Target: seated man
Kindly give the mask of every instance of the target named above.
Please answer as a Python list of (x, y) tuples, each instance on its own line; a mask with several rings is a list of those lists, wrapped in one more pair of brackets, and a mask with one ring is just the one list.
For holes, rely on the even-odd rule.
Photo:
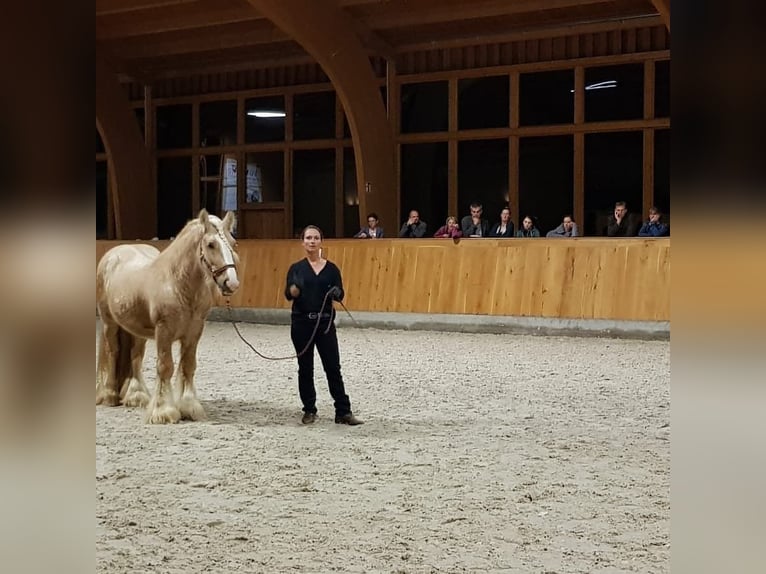
[(353, 238), (369, 238), (374, 239), (383, 237), (383, 228), (378, 226), (378, 217), (376, 213), (370, 213), (367, 217), (367, 227), (362, 228)]
[(561, 224), (557, 227), (546, 234), (546, 237), (578, 237), (580, 236), (577, 224), (573, 220), (571, 215), (565, 215)]
[(657, 207), (652, 207), (649, 211), (649, 220), (643, 224), (639, 231), (638, 235), (642, 237), (661, 237), (670, 235), (668, 225), (661, 221), (662, 215)]
[(615, 205), (614, 213), (607, 226), (606, 235), (610, 237), (636, 237), (638, 230), (638, 226), (635, 220), (628, 212), (627, 204), (623, 201), (619, 201)]
[(461, 230), (464, 237), (487, 237), (489, 233), (489, 224), (488, 220), (482, 218), (483, 206), (479, 203), (475, 202), (470, 205), (470, 210), (471, 214), (464, 217), (461, 221)]
[(425, 236), (427, 226), (426, 222), (420, 220), (418, 210), (411, 210), (409, 214), (408, 220), (404, 222), (399, 232), (399, 238), (421, 238)]

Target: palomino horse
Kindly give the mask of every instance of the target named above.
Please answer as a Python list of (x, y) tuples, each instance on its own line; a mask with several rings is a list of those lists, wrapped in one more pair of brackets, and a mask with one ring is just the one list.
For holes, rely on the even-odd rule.
[[(103, 324), (99, 347), (96, 403), (105, 405), (148, 406), (146, 421), (152, 423), (176, 423), (179, 419), (204, 420), (205, 413), (197, 398), (193, 379), (196, 368), (196, 350), (208, 314), (216, 299), (216, 290), (227, 296), (233, 294), (239, 286), (237, 273), (238, 257), (233, 248), (235, 241), (231, 233), (236, 219), (231, 211), (222, 220), (203, 209), (197, 218), (190, 221), (163, 252), (149, 245), (119, 245), (106, 252), (97, 266), (97, 304)], [(142, 366), (146, 339), (155, 338), (157, 350), (157, 383), (151, 401), (142, 376)], [(181, 348), (179, 368), (177, 373), (178, 401), (174, 395), (171, 380), (174, 370), (172, 343), (180, 340)]]

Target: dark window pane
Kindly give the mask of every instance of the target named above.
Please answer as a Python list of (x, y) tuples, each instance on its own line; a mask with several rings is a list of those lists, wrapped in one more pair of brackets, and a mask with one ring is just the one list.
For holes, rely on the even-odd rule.
[(585, 139), (585, 235), (604, 235), (609, 216), (613, 214), (615, 201), (625, 201), (632, 216), (641, 219), (643, 188), (642, 182), (643, 174), (643, 133), (638, 132), (627, 132), (586, 134)]
[(574, 70), (568, 70), (558, 71), (524, 74), (520, 74), (519, 116), (520, 126), (541, 125), (566, 124), (574, 122)]
[[(518, 224), (528, 215), (536, 219), (537, 227), (543, 236), (549, 231), (559, 225), (565, 215), (573, 215), (573, 191), (574, 187), (573, 162), (574, 157), (573, 136), (521, 138), (519, 154), (519, 214), (511, 214)], [(583, 223), (577, 221), (581, 234)]]
[(670, 214), (670, 164), (671, 152), (670, 129), (655, 131), (655, 141), (654, 146), (655, 150), (654, 183), (654, 203), (663, 214)]
[(493, 77), (459, 79), (458, 84), (458, 125), (460, 130), (467, 129), (477, 129), (509, 126), (509, 76), (496, 76)]
[(491, 224), (499, 221), (499, 213), (507, 203), (509, 160), (509, 149), (508, 138), (493, 140), (461, 141), (458, 145), (458, 213), (454, 214), (459, 220), (470, 213), (470, 204), (474, 202), (482, 203), (484, 216)]
[(187, 148), (192, 146), (192, 106), (189, 104), (179, 104), (181, 105), (161, 106), (156, 109), (157, 125), (157, 149)]
[(200, 145), (205, 146), (232, 145), (236, 144), (237, 114), (237, 102), (233, 100), (231, 101), (211, 102), (201, 103), (199, 108), (200, 132)]
[[(356, 176), (355, 154), (353, 148), (344, 148), (343, 186), (344, 194), (344, 237), (351, 237), (359, 231), (360, 227), (358, 190)], [(385, 228), (382, 221), (380, 226)]]
[(443, 81), (422, 83), (406, 84), (401, 86), (401, 133), (409, 133), (447, 131), (448, 127), (448, 81)]
[[(350, 128), (346, 114), (344, 112), (344, 138), (350, 138), (351, 136)], [(384, 107), (387, 111), (387, 90), (385, 86), (380, 86), (380, 92)]]
[(427, 222), (427, 236), (431, 236), (443, 223), (447, 216), (448, 200), (448, 145), (445, 141), (436, 143), (401, 145), (401, 196), (400, 211), (402, 222), (381, 222), (384, 229), (389, 228), (398, 235), (399, 229), (411, 210), (417, 210), (422, 221)]
[(280, 151), (273, 152), (255, 152), (247, 153), (247, 164), (245, 201), (249, 203), (272, 202), (282, 202), (284, 198), (284, 154)]
[(102, 139), (98, 130), (97, 128), (96, 131), (96, 153), (105, 153), (105, 147)]
[(335, 150), (297, 150), (293, 152), (293, 164), (292, 168), (293, 186), (293, 224), (296, 229), (301, 229), (309, 224), (318, 226), (322, 231), (325, 237), (335, 237)]
[(200, 206), (206, 208), (211, 214), (220, 215), (222, 212), (223, 184), (222, 174), (223, 170), (223, 155), (206, 155), (199, 157), (200, 195)]
[(294, 116), (293, 134), (295, 140), (335, 138), (335, 92), (318, 92), (320, 93), (296, 94), (293, 101)]
[(643, 81), (644, 75), (643, 64), (622, 65), (585, 69), (585, 118), (586, 122), (636, 119), (643, 119)]
[(285, 105), (283, 96), (269, 96), (249, 99), (245, 101), (245, 143), (252, 143), (282, 141), (285, 139)]
[(660, 61), (656, 63), (655, 74), (655, 117), (670, 117), (670, 61)]
[(165, 239), (177, 235), (186, 223), (192, 216), (191, 198), (192, 194), (192, 169), (190, 157), (179, 157), (177, 158), (159, 158), (157, 164), (157, 182), (158, 238)]
[(144, 108), (134, 108), (134, 112), (141, 135), (143, 140), (145, 141), (145, 112)]
[(109, 236), (108, 221), (108, 179), (107, 162), (103, 161), (96, 162), (95, 177), (96, 201), (96, 239), (107, 239)]

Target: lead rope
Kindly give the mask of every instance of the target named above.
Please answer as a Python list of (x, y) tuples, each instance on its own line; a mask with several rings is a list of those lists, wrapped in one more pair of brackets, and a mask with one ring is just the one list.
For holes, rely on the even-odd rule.
[[(299, 353), (281, 357), (271, 357), (263, 354), (256, 349), (241, 333), (234, 318), (230, 298), (226, 297), (226, 308), (227, 306), (230, 321), (240, 339), (256, 354), (260, 357), (267, 360), (278, 361), (298, 358), (307, 352), (313, 343), (327, 303), (329, 295), (329, 290), (324, 298), (322, 306), (320, 311), (317, 315), (317, 319), (310, 338), (306, 345)], [(335, 317), (335, 311), (331, 304), (331, 316), (324, 334), (328, 333), (331, 325)], [(340, 302), (344, 309), (348, 312), (344, 305)]]

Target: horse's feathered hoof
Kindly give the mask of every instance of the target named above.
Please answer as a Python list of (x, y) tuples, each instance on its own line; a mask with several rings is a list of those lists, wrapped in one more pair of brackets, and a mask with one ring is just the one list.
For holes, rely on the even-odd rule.
[(179, 403), (179, 408), (182, 420), (203, 421), (207, 420), (206, 414), (203, 407), (197, 399), (193, 398), (182, 398)]
[(147, 413), (146, 422), (150, 424), (172, 424), (178, 422), (181, 417), (179, 410), (175, 406), (167, 405), (157, 406), (153, 409), (148, 410)]
[(112, 407), (121, 405), (120, 395), (116, 391), (112, 390), (101, 389), (97, 392), (96, 401), (96, 405), (112, 406)]

